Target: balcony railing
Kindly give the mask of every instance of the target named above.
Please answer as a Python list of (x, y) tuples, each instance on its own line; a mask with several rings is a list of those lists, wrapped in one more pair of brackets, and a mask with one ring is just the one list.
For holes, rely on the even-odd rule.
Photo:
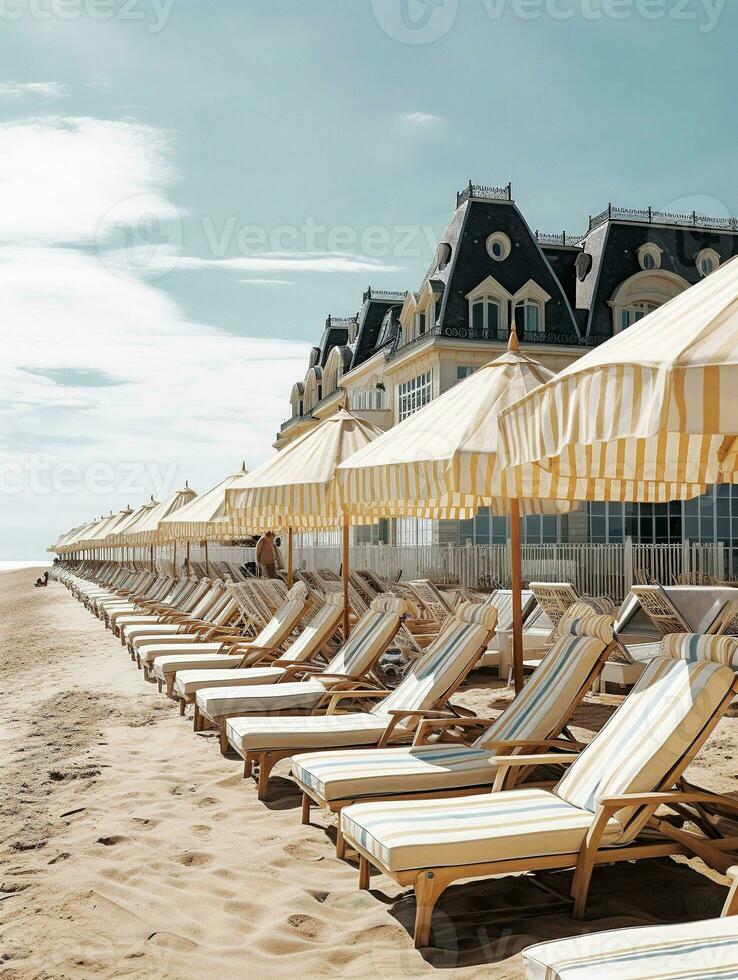
[(382, 301), (396, 302), (401, 303), (406, 299), (407, 291), (376, 290), (369, 287), (363, 294), (363, 302), (372, 299)]
[(578, 245), (585, 236), (583, 235), (575, 235), (567, 234), (565, 231), (560, 234), (541, 233), (536, 229), (535, 236), (540, 245), (557, 246), (569, 247)]
[(472, 198), (476, 199), (489, 200), (512, 201), (512, 188), (511, 183), (500, 187), (475, 184), (470, 180), (466, 188), (457, 193), (457, 208), (466, 201)]
[(599, 214), (589, 217), (589, 231), (610, 220), (624, 220), (638, 223), (675, 225), (705, 230), (738, 232), (738, 218), (732, 217), (719, 218), (702, 215), (695, 211), (688, 214), (657, 211), (650, 207), (645, 209), (632, 209), (622, 208), (609, 204), (607, 208)]

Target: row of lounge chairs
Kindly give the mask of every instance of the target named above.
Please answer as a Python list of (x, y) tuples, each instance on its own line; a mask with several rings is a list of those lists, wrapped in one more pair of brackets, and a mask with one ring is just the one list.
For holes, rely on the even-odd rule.
[[(184, 640), (174, 652), (159, 650), (161, 635), (135, 632), (151, 623), (176, 627), (175, 638), (215, 627), (202, 619), (202, 602), (219, 588), (232, 596), (234, 587), (212, 582), (192, 607), (203, 585), (141, 580), (102, 568), (63, 571), (59, 577), (112, 627), (153, 680), (185, 709), (194, 702), (194, 730), (218, 729), (222, 750), (234, 749), (244, 760), (244, 775), (257, 777), (259, 798), (267, 796), (269, 776), (279, 759), (292, 759), (292, 777), (303, 792), (302, 819), (309, 822), (311, 806), (325, 807), (338, 815), (337, 855), (358, 857), (360, 889), (368, 889), (372, 868), (416, 892), (415, 945), (429, 945), (434, 905), (448, 885), (459, 880), (572, 868), (573, 915), (583, 916), (592, 872), (598, 865), (671, 855), (697, 855), (719, 872), (728, 872), (738, 840), (724, 829), (738, 820), (738, 801), (688, 784), (683, 774), (738, 693), (738, 639), (728, 635), (666, 634), (632, 691), (587, 747), (575, 742), (566, 724), (618, 646), (613, 615), (580, 600), (564, 608), (549, 634), (549, 648), (521, 692), (496, 719), (472, 717), (449, 699), (487, 651), (505, 608), (492, 600), (457, 603), (394, 691), (381, 688), (374, 668), (409, 614), (406, 599), (389, 593), (376, 596), (334, 655), (316, 647), (340, 606), (298, 581), (268, 622), (259, 628), (240, 610), (238, 623), (220, 651), (200, 650), (201, 639)], [(575, 961), (583, 947), (561, 952), (547, 944), (529, 953), (530, 968), (556, 977), (557, 963)], [(325, 629), (313, 643), (309, 630)], [(726, 910), (735, 911), (735, 888)]]

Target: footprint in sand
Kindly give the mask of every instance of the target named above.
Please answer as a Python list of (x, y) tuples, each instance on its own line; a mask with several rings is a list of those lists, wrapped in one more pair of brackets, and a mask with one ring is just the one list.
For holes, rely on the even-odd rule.
[(288, 842), (284, 847), (285, 853), (296, 859), (308, 862), (316, 862), (323, 861), (325, 858), (316, 847), (306, 842)]
[(96, 842), (108, 847), (109, 846), (113, 846), (128, 840), (128, 838), (122, 835), (112, 835), (98, 838)]
[(218, 804), (218, 800), (212, 797), (205, 797), (199, 800), (197, 805), (200, 807), (204, 807), (213, 806)]
[(206, 824), (197, 824), (192, 827), (192, 831), (200, 836), (206, 836), (212, 832), (212, 827)]
[(177, 861), (185, 866), (191, 867), (196, 866), (200, 867), (208, 865), (212, 862), (212, 856), (201, 852), (187, 851), (177, 856)]
[(288, 917), (287, 921), (288, 925), (295, 929), (304, 939), (317, 939), (324, 928), (326, 924), (320, 920), (312, 916), (305, 914), (293, 914)]
[(188, 951), (196, 948), (197, 944), (190, 940), (172, 933), (162, 932), (155, 932), (148, 936), (147, 940), (151, 945), (166, 949), (181, 951)]
[(158, 826), (159, 821), (151, 818), (136, 818), (132, 818), (132, 822), (136, 824), (143, 829), (147, 829), (148, 830), (153, 829)]

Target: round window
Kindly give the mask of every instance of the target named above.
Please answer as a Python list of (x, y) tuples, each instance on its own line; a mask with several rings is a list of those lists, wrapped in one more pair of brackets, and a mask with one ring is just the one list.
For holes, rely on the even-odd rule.
[(652, 270), (656, 268), (656, 261), (652, 253), (645, 253), (643, 257), (643, 268), (646, 270)]
[(697, 255), (696, 260), (697, 270), (702, 278), (709, 276), (720, 264), (720, 256), (713, 248), (704, 249)]
[(509, 256), (511, 249), (511, 243), (509, 238), (504, 232), (496, 232), (489, 236), (486, 243), (487, 251), (491, 258), (497, 261), (503, 261)]

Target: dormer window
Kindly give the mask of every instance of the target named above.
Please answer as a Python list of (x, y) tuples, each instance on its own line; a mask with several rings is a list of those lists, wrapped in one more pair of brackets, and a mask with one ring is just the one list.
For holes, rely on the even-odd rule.
[(516, 329), (521, 339), (526, 337), (530, 339), (545, 332), (545, 307), (551, 297), (534, 280), (530, 280), (512, 296)]
[(469, 304), (469, 333), (472, 338), (494, 340), (507, 338), (509, 306), (511, 295), (497, 280), (489, 276), (465, 297)]
[(515, 322), (518, 332), (522, 334), (529, 333), (537, 333), (541, 332), (542, 313), (541, 305), (536, 301), (531, 299), (526, 299), (516, 304), (515, 309)]
[(496, 335), (501, 325), (501, 303), (493, 297), (485, 296), (473, 301), (471, 305), (471, 325), (475, 336), (486, 334)]
[(436, 253), (436, 271), (443, 271), (448, 265), (451, 259), (452, 250), (450, 244), (443, 242), (438, 245)]
[(495, 232), (488, 237), (486, 243), (487, 252), (492, 259), (499, 262), (503, 261), (510, 255), (511, 249), (511, 242), (508, 236), (503, 232)]
[(659, 246), (654, 243), (647, 243), (638, 248), (638, 258), (641, 269), (645, 271), (653, 271), (661, 268), (663, 251)]
[(427, 327), (427, 322), (426, 313), (422, 312), (417, 315), (417, 336), (423, 335), (426, 331)]
[(718, 268), (721, 260), (719, 255), (713, 248), (708, 248), (700, 251), (695, 260), (697, 269), (701, 278), (705, 278)]

